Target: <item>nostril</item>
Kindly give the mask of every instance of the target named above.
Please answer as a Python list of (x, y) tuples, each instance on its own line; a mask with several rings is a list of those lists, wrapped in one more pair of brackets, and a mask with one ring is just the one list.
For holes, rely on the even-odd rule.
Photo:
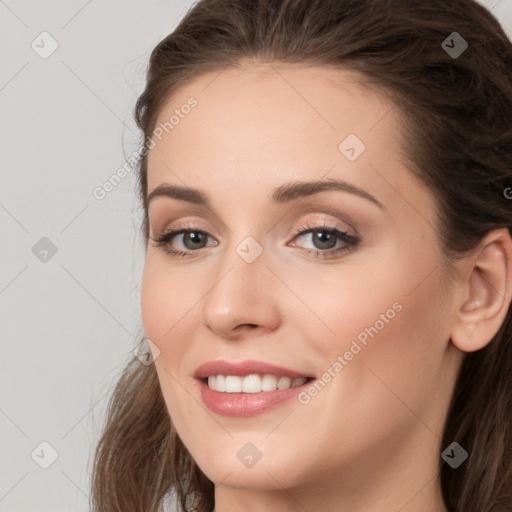
[(237, 327), (238, 330), (254, 330), (255, 328), (259, 328), (257, 324), (251, 324), (245, 323), (247, 324), (242, 324), (238, 326)]

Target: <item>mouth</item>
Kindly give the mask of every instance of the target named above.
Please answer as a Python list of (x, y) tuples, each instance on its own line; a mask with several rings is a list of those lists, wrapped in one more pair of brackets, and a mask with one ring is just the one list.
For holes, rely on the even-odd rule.
[(196, 379), (199, 384), (199, 394), (203, 402), (212, 412), (222, 416), (234, 418), (244, 418), (248, 419), (264, 413), (270, 413), (280, 407), (290, 403), (300, 395), (311, 382), (317, 380), (312, 377), (297, 377), (293, 378), (266, 374), (251, 374), (244, 376), (222, 375), (218, 374)]
[(290, 402), (300, 394), (304, 392), (304, 388), (317, 378), (296, 368), (288, 368), (264, 361), (252, 360), (237, 361), (219, 360), (212, 360), (199, 366), (193, 375), (199, 385), (198, 392), (204, 404), (213, 412), (222, 416), (246, 418), (269, 412)]

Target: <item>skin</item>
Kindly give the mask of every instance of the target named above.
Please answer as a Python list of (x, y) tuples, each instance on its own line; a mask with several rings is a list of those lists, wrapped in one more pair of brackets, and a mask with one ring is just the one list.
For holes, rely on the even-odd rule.
[[(141, 300), (142, 317), (146, 335), (160, 351), (155, 363), (165, 402), (178, 434), (203, 472), (215, 483), (215, 512), (254, 511), (446, 512), (438, 478), (442, 430), (456, 378), (464, 353), (482, 348), (492, 339), (505, 317), (511, 293), (512, 241), (504, 229), (491, 232), (476, 250), (450, 269), (434, 232), (436, 206), (431, 192), (413, 177), (401, 153), (399, 112), (388, 99), (358, 85), (350, 71), (252, 62), (238, 68), (204, 74), (176, 92), (160, 112), (157, 124), (164, 122), (193, 95), (199, 104), (150, 150), (148, 162), (148, 191), (165, 182), (198, 188), (211, 199), (210, 209), (162, 196), (149, 203), (150, 238), (185, 220), (208, 234), (208, 242), (199, 250), (180, 234), (170, 243), (175, 250), (188, 250), (192, 257), (174, 257), (150, 240), (143, 273)], [(204, 406), (193, 373), (199, 365), (216, 358), (234, 361), (254, 359), (277, 364), (320, 378), (366, 329), (397, 302), (403, 308), (305, 405), (294, 400), (252, 418), (229, 418), (215, 414)], [(384, 206), (345, 191), (327, 191), (284, 204), (268, 206), (272, 190), (286, 182), (341, 178), (369, 192)], [(321, 259), (305, 252), (305, 248), (327, 251), (315, 243), (310, 232), (294, 238), (296, 229), (308, 222), (316, 227), (325, 224), (361, 238), (359, 246)], [(365, 143), (366, 150), (352, 163), (337, 148), (350, 132)], [(235, 250), (248, 235), (254, 238), (264, 251), (249, 264)], [(263, 454), (251, 469), (242, 464), (236, 453), (249, 441)]]

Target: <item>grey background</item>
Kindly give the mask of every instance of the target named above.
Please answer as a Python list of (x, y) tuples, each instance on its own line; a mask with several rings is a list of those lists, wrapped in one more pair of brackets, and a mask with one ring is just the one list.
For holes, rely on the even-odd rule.
[[(0, 300), (1, 322), (0, 393), (0, 512), (89, 511), (90, 463), (103, 421), (108, 396), (143, 332), (140, 317), (140, 281), (144, 259), (140, 231), (141, 218), (136, 196), (136, 178), (133, 171), (101, 201), (93, 196), (93, 189), (105, 183), (136, 150), (139, 135), (132, 120), (133, 105), (144, 84), (144, 72), (152, 47), (173, 29), (193, 2), (189, 1), (49, 1), (45, 2), (0, 0), (0, 226)], [(512, 0), (481, 1), (494, 13), (512, 38)], [(34, 40), (38, 52), (51, 50), (51, 39), (39, 35), (46, 30), (58, 44), (58, 49), (45, 60), (31, 46)], [(40, 443), (48, 442), (59, 455), (46, 470), (39, 466), (51, 461), (51, 448)], [(53, 256), (45, 238), (58, 250)]]

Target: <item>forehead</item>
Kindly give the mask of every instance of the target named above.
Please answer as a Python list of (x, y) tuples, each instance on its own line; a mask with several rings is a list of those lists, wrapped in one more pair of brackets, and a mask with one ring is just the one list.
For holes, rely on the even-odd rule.
[[(163, 138), (168, 139), (165, 145), (160, 144), (149, 154), (156, 158), (163, 155), (166, 146), (177, 150), (185, 144), (192, 143), (193, 147), (224, 154), (226, 158), (247, 156), (261, 148), (277, 153), (280, 147), (293, 142), (300, 147), (306, 139), (312, 145), (324, 140), (324, 149), (329, 144), (337, 150), (336, 142), (341, 140), (349, 133), (355, 133), (370, 143), (372, 128), (386, 117), (385, 125), (396, 124), (397, 120), (394, 115), (387, 116), (394, 104), (384, 97), (357, 83), (357, 76), (354, 72), (318, 67), (301, 67), (296, 65), (274, 64), (259, 64), (236, 69), (230, 68), (201, 75), (174, 93), (161, 110), (156, 122), (156, 128), (160, 127)], [(187, 114), (180, 110), (190, 111), (185, 105), (192, 95), (197, 101), (197, 105)], [(169, 122), (173, 114), (180, 114), (178, 123), (175, 115), (170, 129)], [(388, 130), (376, 130), (375, 134), (380, 135)]]
[[(148, 153), (148, 192), (163, 182), (178, 182), (177, 176), (183, 178), (187, 185), (220, 188), (233, 186), (253, 194), (264, 182), (272, 189), (284, 181), (303, 179), (340, 178), (363, 185), (375, 179), (376, 169), (393, 173), (391, 180), (400, 188), (410, 189), (412, 176), (404, 176), (403, 169), (399, 169), (402, 158), (400, 138), (401, 123), (398, 110), (390, 99), (359, 83), (357, 73), (345, 70), (272, 63), (219, 70), (201, 75), (175, 92), (160, 111), (153, 134), (154, 147)], [(351, 162), (344, 153), (347, 139), (361, 154)]]

